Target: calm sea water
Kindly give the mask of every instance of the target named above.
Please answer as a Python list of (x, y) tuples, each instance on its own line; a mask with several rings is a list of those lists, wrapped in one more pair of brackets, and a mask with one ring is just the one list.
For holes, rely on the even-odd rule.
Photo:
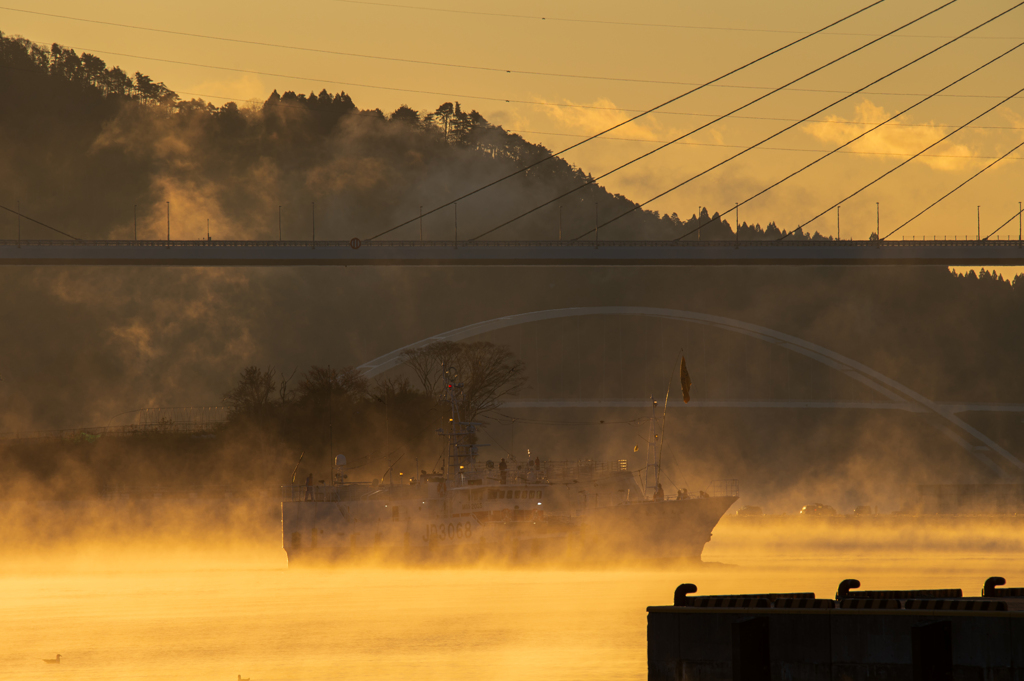
[[(774, 532), (726, 523), (705, 552), (706, 565), (665, 570), (650, 568), (585, 571), (578, 570), (341, 568), (326, 570), (288, 570), (276, 546), (171, 552), (164, 546), (143, 551), (98, 550), (85, 558), (74, 549), (57, 550), (36, 562), (9, 566), (0, 579), (0, 679), (192, 679), (204, 681), (362, 679), (555, 679), (646, 679), (646, 606), (669, 603), (676, 584), (694, 581), (704, 594), (798, 590), (831, 596), (841, 578), (858, 577), (866, 588), (960, 587), (973, 594), (988, 575), (1002, 574), (1012, 586), (1024, 586), (1020, 546), (1000, 540), (1001, 531), (921, 534), (908, 538), (904, 529), (838, 537), (834, 531), (812, 532), (794, 524)], [(59, 666), (41, 662), (59, 652), (64, 658)]]

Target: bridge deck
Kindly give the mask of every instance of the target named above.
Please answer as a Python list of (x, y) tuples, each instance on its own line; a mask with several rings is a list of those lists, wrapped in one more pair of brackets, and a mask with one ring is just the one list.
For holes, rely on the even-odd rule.
[(380, 241), (376, 242), (340, 241), (67, 241), (6, 241), (0, 241), (0, 265), (167, 265), (190, 266), (427, 265), (519, 265), (540, 266), (569, 265), (664, 266), (687, 265), (924, 265), (963, 266), (1024, 265), (1024, 244), (1018, 240), (984, 241), (812, 241), (670, 242), (659, 241), (557, 242), (543, 241)]

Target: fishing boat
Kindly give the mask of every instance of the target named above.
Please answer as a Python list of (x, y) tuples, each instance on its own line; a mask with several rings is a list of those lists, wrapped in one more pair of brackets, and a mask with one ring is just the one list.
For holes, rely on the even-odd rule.
[(655, 420), (653, 413), (645, 466), (631, 471), (628, 458), (608, 462), (588, 459), (543, 461), (528, 454), (526, 460), (485, 458), (476, 440), (480, 423), (460, 421), (458, 414), (459, 383), (449, 381), (447, 395), (452, 415), (442, 434), (447, 442), (441, 470), (399, 477), (399, 481), (379, 479), (370, 483), (349, 481), (345, 455), (335, 457), (331, 485), (290, 486), (282, 506), (283, 543), (290, 565), (333, 562), (377, 556), (401, 560), (473, 560), (492, 557), (521, 561), (552, 559), (590, 563), (623, 561), (638, 557), (659, 562), (698, 561), (719, 520), (739, 498), (735, 482), (718, 483), (692, 496), (685, 489), (666, 496), (662, 486), (660, 452), (655, 449)]

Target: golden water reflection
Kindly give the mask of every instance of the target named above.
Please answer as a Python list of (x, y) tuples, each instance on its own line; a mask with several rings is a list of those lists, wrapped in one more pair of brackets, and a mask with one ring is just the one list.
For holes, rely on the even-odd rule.
[[(868, 588), (959, 588), (972, 595), (989, 575), (1002, 574), (1012, 586), (1024, 586), (1020, 565), (1024, 552), (1013, 537), (1002, 539), (1010, 525), (922, 530), (906, 523), (851, 533), (835, 526), (784, 523), (771, 526), (726, 521), (718, 529), (705, 554), (706, 565), (664, 569), (651, 565), (601, 570), (532, 569), (440, 569), (369, 566), (308, 570), (286, 570), (282, 553), (274, 545), (170, 551), (159, 546), (140, 556), (137, 548), (92, 552), (88, 563), (70, 550), (52, 552), (45, 561), (8, 565), (0, 584), (4, 597), (0, 603), (0, 666), (11, 679), (193, 679), (201, 681), (328, 679), (646, 679), (646, 605), (669, 603), (679, 582), (696, 582), (701, 594), (776, 591), (812, 591), (829, 598), (842, 578), (856, 577)], [(59, 667), (41, 662), (59, 652), (65, 657)]]

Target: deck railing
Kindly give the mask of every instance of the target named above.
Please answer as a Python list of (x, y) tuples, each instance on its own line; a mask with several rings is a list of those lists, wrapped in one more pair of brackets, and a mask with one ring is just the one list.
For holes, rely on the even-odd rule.
[(710, 485), (708, 491), (709, 496), (716, 497), (739, 496), (739, 485), (737, 479), (714, 480)]

